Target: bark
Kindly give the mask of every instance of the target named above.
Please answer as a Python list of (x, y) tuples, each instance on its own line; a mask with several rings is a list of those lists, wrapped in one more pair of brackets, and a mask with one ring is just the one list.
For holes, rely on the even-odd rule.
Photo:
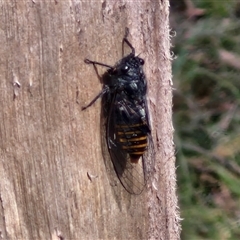
[[(168, 18), (168, 1), (79, 1), (75, 0), (33, 1), (1, 1), (1, 29), (0, 102), (1, 106), (0, 119), (0, 239), (171, 239), (179, 239), (180, 225), (177, 205), (174, 149), (173, 144), (171, 63)], [(139, 196), (130, 195), (123, 189), (111, 168), (105, 167), (101, 149), (100, 122), (100, 101), (83, 113), (81, 108), (100, 92), (101, 86), (92, 67), (83, 63), (85, 57), (112, 65), (121, 57), (121, 42), (126, 26), (131, 30), (129, 38), (136, 50), (146, 62), (145, 67), (149, 88), (149, 98), (156, 154), (156, 163), (151, 181), (146, 190)]]

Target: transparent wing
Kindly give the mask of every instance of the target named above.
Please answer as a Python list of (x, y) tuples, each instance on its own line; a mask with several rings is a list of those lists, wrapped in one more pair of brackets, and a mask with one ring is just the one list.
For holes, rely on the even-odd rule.
[[(122, 133), (121, 139), (124, 139), (126, 145), (132, 139), (129, 139), (129, 132), (135, 133), (136, 131), (140, 132), (143, 131), (146, 126), (140, 125), (136, 128), (136, 124), (133, 124), (132, 120), (141, 118), (134, 109), (129, 109), (129, 105), (124, 101), (121, 102), (121, 106), (126, 112), (125, 117), (120, 117), (123, 115), (116, 114), (116, 108), (119, 108), (119, 105), (117, 93), (111, 97), (107, 100), (105, 105), (107, 114), (106, 135), (108, 148), (113, 165), (117, 175), (120, 181), (123, 186), (129, 193), (134, 194), (139, 194), (143, 191), (150, 176), (152, 172), (155, 157), (154, 154), (154, 148), (152, 140), (151, 133), (146, 134), (147, 136), (147, 151), (140, 157), (138, 161), (133, 161), (129, 153), (124, 149), (123, 145), (119, 140), (119, 134)], [(147, 128), (150, 129), (149, 124), (147, 120)], [(126, 127), (128, 130), (128, 135), (125, 131)]]

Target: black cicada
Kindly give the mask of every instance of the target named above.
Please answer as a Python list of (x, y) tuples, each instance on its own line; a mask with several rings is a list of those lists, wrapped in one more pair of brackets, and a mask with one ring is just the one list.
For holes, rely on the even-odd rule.
[(123, 186), (129, 193), (136, 194), (140, 194), (144, 188), (151, 172), (154, 161), (154, 151), (149, 120), (149, 116), (146, 98), (147, 86), (146, 79), (143, 70), (144, 60), (135, 55), (135, 49), (128, 40), (127, 31), (121, 45), (127, 44), (131, 49), (131, 53), (117, 62), (113, 67), (102, 63), (85, 59), (85, 63), (94, 65), (96, 71), (96, 65), (107, 67), (108, 69), (103, 75), (101, 79), (103, 83), (103, 89), (87, 106), (82, 108), (84, 110), (89, 107), (100, 97), (102, 97), (102, 106), (106, 121), (106, 140), (111, 159), (118, 177)]

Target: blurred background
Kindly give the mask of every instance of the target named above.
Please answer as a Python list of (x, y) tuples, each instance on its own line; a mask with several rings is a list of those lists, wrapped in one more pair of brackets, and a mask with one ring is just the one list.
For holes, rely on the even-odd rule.
[(177, 160), (178, 190), (182, 221), (182, 234), (181, 239), (187, 240), (210, 239), (240, 239), (240, 106), (240, 0), (171, 0), (171, 31), (173, 45), (172, 49), (174, 57), (173, 66), (174, 94), (174, 115), (175, 139)]

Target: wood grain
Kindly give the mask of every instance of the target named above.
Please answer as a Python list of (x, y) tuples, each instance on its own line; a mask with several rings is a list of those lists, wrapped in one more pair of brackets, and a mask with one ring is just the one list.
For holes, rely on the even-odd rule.
[[(174, 158), (171, 100), (171, 63), (168, 18), (168, 1), (76, 1), (41, 1), (2, 1), (0, 20), (2, 25), (0, 33), (1, 44), (0, 53), (1, 57), (0, 72), (0, 175), (0, 239), (175, 239), (179, 239), (179, 217), (177, 206)], [(101, 91), (101, 86), (93, 69), (83, 62), (85, 57), (112, 65), (121, 57), (121, 42), (126, 26), (130, 28), (130, 39), (136, 50), (146, 62), (145, 69), (149, 84), (149, 97), (153, 126), (153, 133), (157, 155), (155, 171), (147, 190), (139, 196), (129, 195), (121, 186), (110, 165), (105, 166), (101, 148), (100, 123), (100, 100), (85, 112), (80, 109)], [(105, 69), (99, 69), (101, 74)], [(91, 180), (88, 176), (95, 176)]]

